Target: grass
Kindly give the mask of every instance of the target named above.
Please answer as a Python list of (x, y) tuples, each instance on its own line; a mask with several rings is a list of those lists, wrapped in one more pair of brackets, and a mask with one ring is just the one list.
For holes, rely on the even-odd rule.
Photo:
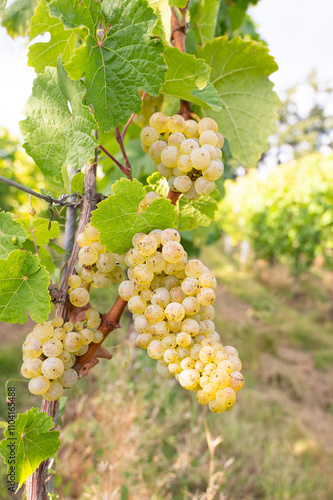
[[(125, 317), (124, 329), (117, 331), (106, 341), (114, 356), (111, 362), (103, 361), (69, 393), (69, 400), (63, 421), (62, 438), (63, 445), (59, 453), (53, 482), (55, 489), (62, 500), (80, 499), (85, 500), (258, 500), (326, 500), (333, 497), (331, 466), (333, 443), (332, 376), (333, 346), (332, 324), (329, 315), (329, 289), (320, 270), (302, 280), (296, 296), (283, 268), (276, 270), (249, 268), (240, 269), (237, 259), (223, 254), (219, 244), (204, 251), (203, 258), (214, 271), (219, 283), (216, 324), (225, 344), (235, 344), (243, 361), (246, 383), (232, 412), (216, 416), (197, 403), (193, 394), (184, 390), (173, 380), (162, 379), (156, 372), (156, 363), (135, 346), (135, 337)], [(15, 374), (17, 349), (9, 346), (3, 353), (4, 364), (0, 374), (1, 384), (9, 372)], [(107, 290), (99, 305), (103, 311), (109, 298)], [(23, 406), (37, 403), (26, 398)], [(0, 489), (0, 498), (7, 499), (6, 494)]]

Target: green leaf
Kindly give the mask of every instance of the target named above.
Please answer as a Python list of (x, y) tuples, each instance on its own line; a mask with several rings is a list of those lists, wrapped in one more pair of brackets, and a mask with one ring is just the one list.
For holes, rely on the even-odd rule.
[(98, 208), (92, 213), (91, 224), (97, 228), (100, 234), (100, 242), (106, 246), (107, 250), (115, 253), (122, 254), (129, 250), (132, 245), (132, 239), (135, 234), (139, 232), (147, 233), (156, 228), (162, 229), (174, 227), (176, 219), (176, 209), (171, 204), (170, 200), (163, 198), (155, 200), (143, 212), (138, 212), (138, 206), (140, 202), (144, 197), (146, 192), (144, 186), (136, 179), (132, 182), (127, 179), (123, 178), (113, 184), (112, 189), (114, 193), (105, 200), (98, 204)]
[(192, 0), (189, 5), (190, 7), (190, 12), (191, 30), (193, 30), (197, 40), (200, 45), (202, 45), (207, 41), (212, 40), (214, 36), (216, 20), (220, 2), (219, 0)]
[[(108, 131), (127, 121), (131, 114), (140, 112), (142, 103), (138, 90), (142, 89), (151, 95), (158, 96), (164, 79), (165, 64), (162, 56), (163, 50), (163, 44), (149, 37), (154, 28), (157, 18), (144, 0), (123, 0), (119, 6), (112, 0), (104, 0), (101, 6), (93, 1), (65, 0), (53, 0), (50, 6), (51, 14), (60, 18), (67, 28), (75, 28), (84, 25), (89, 32), (82, 46), (76, 49), (70, 62), (66, 64), (66, 68), (73, 79), (80, 79), (84, 72), (85, 84), (87, 89), (86, 103), (93, 106), (95, 116), (102, 131)], [(106, 27), (105, 31), (96, 32), (100, 23)], [(87, 16), (93, 8), (93, 16)]]
[(77, 172), (73, 177), (71, 181), (71, 193), (76, 193), (76, 192), (81, 194), (83, 193), (84, 185), (84, 176), (83, 172)]
[(11, 451), (15, 451), (15, 482), (18, 482), (18, 489), (26, 480), (36, 469), (42, 461), (52, 457), (60, 447), (61, 443), (59, 437), (59, 431), (51, 430), (54, 426), (53, 419), (45, 413), (41, 413), (38, 408), (33, 408), (23, 413), (19, 413), (13, 425), (9, 426), (4, 433), (5, 437), (0, 443), (0, 452), (8, 466), (7, 473), (11, 471)]
[[(58, 180), (62, 180), (61, 170), (64, 164), (79, 169), (92, 158), (97, 143), (93, 136), (93, 132), (97, 127), (96, 122), (92, 116), (88, 107), (82, 104), (82, 99), (85, 93), (83, 82), (73, 82), (68, 77), (59, 60), (57, 69), (48, 67), (43, 74), (38, 76), (34, 81), (32, 94), (25, 107), (24, 113), (27, 118), (19, 123), (24, 142), (23, 146), (45, 175), (53, 176)], [(43, 132), (41, 141), (41, 128)]]
[(153, 190), (161, 194), (161, 195), (166, 197), (169, 191), (169, 186), (167, 181), (166, 178), (161, 176), (158, 172), (154, 172), (152, 175), (147, 178), (148, 187), (147, 185), (146, 188), (146, 192)]
[(21, 244), (25, 241), (28, 236), (21, 224), (13, 219), (13, 214), (5, 212), (0, 212), (0, 259), (5, 259), (9, 254), (12, 251), (19, 248)]
[(214, 218), (218, 207), (216, 200), (211, 196), (205, 196), (197, 200), (190, 201), (181, 196), (179, 202), (179, 208), (178, 231), (189, 231), (199, 226), (208, 226)]
[(42, 265), (45, 266), (45, 267), (48, 272), (50, 276), (55, 272), (56, 268), (54, 261), (54, 260), (48, 249), (43, 246), (39, 246), (39, 255)]
[(185, 8), (188, 0), (169, 0), (169, 3), (171, 7), (176, 7)]
[(38, 0), (15, 0), (6, 10), (2, 25), (7, 29), (8, 34), (13, 38), (20, 36), (26, 36), (29, 31), (30, 21), (33, 15), (37, 5)]
[(165, 78), (165, 82), (162, 89), (162, 92), (202, 106), (208, 106), (216, 110), (222, 109), (218, 98), (215, 94), (215, 91), (210, 88), (210, 92), (206, 93), (202, 92), (199, 99), (195, 95), (195, 91), (203, 90), (209, 81), (210, 71), (210, 67), (202, 59), (198, 59), (193, 55), (182, 53), (178, 48), (172, 47), (167, 47), (164, 54), (168, 69)]
[(203, 48), (199, 49), (198, 54), (212, 67), (211, 81), (218, 93), (222, 106), (221, 112), (211, 112), (210, 114), (218, 123), (220, 132), (228, 139), (232, 155), (240, 160), (246, 167), (255, 167), (262, 153), (266, 150), (268, 136), (272, 135), (276, 129), (277, 112), (281, 102), (273, 90), (273, 84), (267, 77), (278, 69), (273, 57), (269, 55), (267, 47), (258, 42), (246, 41), (236, 37), (230, 41), (225, 37), (220, 37), (211, 42), (207, 42)]
[[(42, 218), (34, 218), (31, 222), (31, 219), (26, 218), (24, 219), (20, 219), (21, 223), (29, 234), (30, 234), (29, 239), (33, 241), (32, 233), (32, 229), (33, 230), (37, 246), (38, 245), (46, 245), (52, 239), (59, 237), (60, 233), (59, 223), (56, 221), (52, 221), (50, 229), (49, 231), (49, 220)], [(32, 227), (29, 225), (32, 224)]]
[(171, 12), (168, 0), (148, 0), (149, 6), (153, 9), (155, 14), (158, 16), (158, 20), (154, 29), (152, 33), (157, 36), (159, 36), (164, 42), (168, 44), (170, 40), (171, 36)]
[(5, 9), (7, 1), (8, 0), (0, 0), (0, 20), (1, 22), (5, 14)]
[(67, 251), (58, 245), (54, 243), (49, 243), (48, 246), (54, 250), (59, 254), (64, 254), (71, 255)]
[(37, 42), (29, 47), (28, 58), (28, 65), (34, 67), (37, 73), (42, 72), (48, 66), (57, 66), (57, 61), (60, 54), (62, 61), (68, 61), (73, 53), (76, 37), (76, 32), (80, 34), (80, 30), (65, 30), (63, 25), (60, 20), (50, 16), (47, 0), (41, 0), (34, 15), (31, 20), (30, 39), (31, 40), (38, 36), (47, 33), (51, 34), (49, 42)]
[(24, 324), (27, 320), (27, 308), (31, 319), (37, 322), (42, 322), (47, 319), (51, 306), (50, 298), (48, 293), (49, 277), (47, 271), (41, 264), (38, 256), (34, 256), (29, 252), (22, 250), (15, 250), (11, 252), (6, 260), (0, 260), (0, 321), (6, 322)]
[(63, 165), (61, 171), (64, 188), (67, 194), (70, 194), (71, 190), (70, 183), (70, 169), (68, 165)]

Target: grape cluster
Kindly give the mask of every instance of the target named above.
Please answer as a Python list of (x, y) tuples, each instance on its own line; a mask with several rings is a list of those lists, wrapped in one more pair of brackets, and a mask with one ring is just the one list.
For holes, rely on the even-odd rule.
[(55, 316), (52, 321), (36, 324), (32, 332), (28, 334), (23, 345), (23, 363), (20, 371), (24, 377), (30, 379), (28, 388), (33, 395), (42, 395), (45, 400), (50, 401), (58, 400), (62, 396), (64, 388), (71, 388), (78, 381), (78, 374), (73, 368), (77, 356), (81, 356), (87, 352), (90, 343), (100, 343), (103, 339), (103, 333), (97, 329), (100, 323), (100, 314), (94, 309), (88, 309), (85, 313), (85, 321), (76, 323), (66, 322), (59, 316)]
[(90, 296), (89, 291), (90, 286), (101, 288), (107, 288), (110, 284), (122, 281), (124, 277), (123, 269), (119, 265), (123, 260), (122, 256), (104, 251), (105, 247), (100, 243), (98, 232), (89, 222), (85, 227), (83, 232), (78, 234), (77, 241), (80, 247), (78, 255), (78, 260), (75, 265), (75, 270), (77, 274), (69, 277), (68, 281), (70, 302), (76, 307), (82, 307), (88, 304)]
[(207, 117), (197, 122), (191, 119), (187, 121), (179, 114), (168, 117), (161, 112), (156, 112), (150, 117), (149, 126), (143, 128), (140, 135), (143, 150), (148, 153), (153, 160), (157, 171), (168, 180), (169, 188), (173, 191), (182, 193), (186, 199), (193, 200), (212, 193), (215, 187), (215, 181), (222, 176), (224, 169), (221, 149), (224, 143), (224, 138), (218, 131), (217, 123), (211, 118)]
[(215, 312), (214, 308), (216, 280), (209, 270), (200, 260), (194, 259), (188, 260), (186, 252), (180, 242), (180, 235), (175, 229), (156, 230), (148, 234), (138, 233), (133, 238), (133, 247), (126, 253), (125, 262), (129, 267), (128, 278), (119, 285), (119, 295), (128, 302), (128, 307), (133, 316), (135, 328), (138, 334), (136, 340), (138, 346), (146, 350), (149, 356), (158, 361), (158, 372), (165, 377), (175, 377), (184, 388), (195, 392), (198, 402), (204, 405), (208, 404), (211, 411), (221, 413), (230, 409), (235, 402), (236, 394), (243, 386), (244, 378), (240, 372), (242, 365), (236, 349), (231, 346), (223, 346), (219, 335), (215, 330), (214, 322)]

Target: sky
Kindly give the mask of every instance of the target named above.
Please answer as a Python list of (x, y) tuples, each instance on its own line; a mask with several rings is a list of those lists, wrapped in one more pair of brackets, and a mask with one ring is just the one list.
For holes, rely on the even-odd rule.
[[(333, 0), (260, 0), (257, 6), (251, 8), (250, 13), (259, 27), (259, 33), (267, 42), (271, 53), (278, 63), (279, 69), (271, 78), (275, 85), (275, 90), (282, 96), (284, 90), (297, 83), (304, 82), (311, 70), (315, 69), (322, 80), (333, 80), (333, 40), (332, 31), (333, 9)], [(26, 58), (27, 50), (27, 42), (21, 38), (13, 40), (8, 36), (4, 28), (0, 28), (0, 126), (6, 126), (12, 133), (19, 134), (18, 121), (24, 118), (22, 112), (26, 101), (31, 93), (32, 84), (34, 77), (34, 70), (27, 66)], [(300, 99), (306, 108), (308, 98), (305, 87), (301, 92)], [(331, 105), (333, 113), (333, 103)]]

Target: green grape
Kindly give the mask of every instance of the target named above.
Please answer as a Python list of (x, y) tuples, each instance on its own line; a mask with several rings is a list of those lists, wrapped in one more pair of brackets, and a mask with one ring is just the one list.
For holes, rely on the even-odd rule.
[(211, 346), (207, 345), (203, 347), (202, 347), (199, 353), (199, 358), (202, 362), (206, 364), (213, 363), (215, 359), (216, 353), (216, 352)]
[(64, 364), (70, 361), (71, 359), (71, 354), (67, 351), (64, 348), (59, 356), (58, 356), (59, 358)]
[(133, 269), (133, 273), (132, 276), (134, 281), (135, 281), (139, 284), (146, 284), (151, 282), (155, 275), (151, 272), (146, 264), (142, 264), (137, 266)]
[(210, 288), (202, 288), (198, 294), (197, 293), (197, 298), (200, 304), (204, 306), (208, 306), (213, 304), (215, 301), (215, 291)]
[(242, 368), (242, 363), (239, 357), (232, 355), (228, 355), (228, 360), (232, 363), (234, 372), (235, 371), (240, 372)]
[(198, 384), (200, 377), (199, 373), (194, 369), (186, 369), (181, 372), (179, 378), (179, 383), (186, 389), (194, 389)]
[(87, 345), (82, 345), (78, 350), (73, 353), (76, 357), (84, 355), (88, 350), (89, 346)]
[(184, 299), (182, 303), (183, 307), (185, 310), (186, 314), (192, 316), (196, 314), (200, 311), (201, 306), (199, 302), (195, 297), (191, 297), (189, 296)]
[(97, 288), (108, 288), (112, 282), (112, 281), (109, 274), (104, 273), (100, 271), (97, 271), (94, 276), (94, 283)]
[[(190, 160), (190, 156), (186, 154), (183, 154), (178, 158), (177, 163), (177, 167), (181, 172), (186, 173), (190, 172), (192, 169), (192, 165)], [(172, 175), (171, 173), (170, 177)]]
[(239, 357), (239, 353), (238, 352), (233, 346), (225, 346), (224, 349), (227, 355), (233, 355), (237, 357)]
[(156, 112), (150, 117), (149, 121), (149, 125), (154, 128), (161, 134), (167, 131), (168, 118), (164, 113), (160, 112)]
[(64, 365), (60, 358), (54, 357), (49, 357), (42, 362), (42, 374), (49, 379), (55, 379), (59, 378), (62, 374), (64, 370)]
[(209, 181), (212, 182), (219, 179), (222, 176), (224, 169), (222, 162), (219, 160), (215, 160), (210, 162), (209, 166), (205, 169), (203, 171), (203, 177)]
[(179, 347), (188, 347), (191, 343), (191, 337), (188, 333), (184, 332), (180, 332), (176, 337), (177, 343)]
[[(204, 149), (210, 154), (210, 158), (212, 162), (213, 161), (217, 160), (219, 155), (217, 151), (218, 148), (216, 148), (208, 144), (205, 144), (201, 147)], [(222, 158), (222, 155), (221, 156)]]
[(185, 310), (182, 304), (180, 304), (176, 302), (171, 302), (173, 303), (168, 304), (165, 309), (165, 315), (168, 320), (173, 322), (177, 322), (182, 321), (185, 316)]
[(93, 248), (89, 246), (84, 246), (79, 250), (78, 257), (80, 262), (84, 265), (91, 265), (96, 263), (98, 259), (98, 252)]
[(199, 142), (200, 146), (206, 145), (206, 144), (211, 146), (216, 147), (218, 143), (218, 138), (215, 132), (211, 130), (206, 130), (202, 132), (199, 137)]
[(195, 200), (201, 197), (200, 196), (196, 191), (193, 182), (192, 184), (192, 188), (191, 186), (190, 190), (183, 194), (184, 198), (190, 200)]
[(156, 252), (157, 248), (157, 242), (155, 238), (153, 236), (145, 235), (140, 238), (136, 244), (136, 248), (137, 250), (142, 256), (147, 257), (151, 256)]
[(30, 392), (31, 393), (35, 395), (42, 395), (46, 393), (49, 389), (50, 387), (50, 383), (49, 379), (41, 375), (34, 377), (29, 381), (29, 383), (28, 388)]
[(51, 338), (54, 331), (54, 328), (52, 324), (48, 322), (43, 322), (45, 323), (37, 324), (35, 325), (34, 330), (33, 332), (35, 337), (43, 341), (44, 341), (49, 338)]
[(40, 359), (36, 358), (27, 358), (22, 365), (21, 370), (21, 374), (26, 378), (32, 378), (41, 375), (42, 371), (41, 372), (42, 362)]
[(79, 332), (70, 332), (68, 333), (67, 333), (63, 341), (63, 348), (69, 352), (72, 353), (78, 350), (83, 344), (82, 338)]
[(200, 287), (199, 282), (196, 278), (190, 277), (186, 277), (183, 281), (181, 285), (181, 289), (184, 294), (190, 296), (195, 295), (200, 291)]
[(170, 300), (170, 293), (167, 289), (163, 287), (159, 287), (152, 292), (151, 299), (151, 303), (154, 305), (158, 305), (162, 307), (163, 308), (167, 306), (169, 304)]
[(63, 394), (63, 387), (60, 382), (55, 381), (51, 381), (53, 382), (50, 382), (50, 386), (47, 392), (43, 393), (43, 398), (48, 401), (55, 401), (59, 399)]
[(146, 332), (147, 333), (139, 333), (136, 338), (136, 344), (142, 349), (147, 349), (149, 345), (152, 341), (152, 336), (151, 334)]
[(159, 174), (167, 179), (168, 179), (173, 176), (173, 168), (166, 167), (162, 162), (160, 163), (159, 163), (158, 167), (157, 171), (158, 169)]
[(145, 236), (145, 233), (137, 233), (133, 236), (132, 240), (132, 244), (135, 248), (137, 242), (138, 242), (139, 239), (143, 236)]
[(154, 237), (156, 241), (158, 246), (161, 244), (161, 238), (162, 230), (158, 229), (154, 229), (148, 234), (153, 237)]
[(193, 168), (197, 170), (203, 170), (208, 167), (211, 160), (210, 159), (210, 155), (209, 153), (206, 149), (200, 148), (193, 150), (190, 156), (190, 160)]
[(135, 318), (134, 323), (135, 328), (138, 333), (150, 333), (151, 324), (148, 322), (144, 315), (140, 315)]
[(131, 298), (130, 298), (128, 302), (128, 308), (132, 314), (142, 314), (144, 313), (147, 306), (147, 303), (139, 296), (135, 296)]
[(136, 290), (134, 285), (132, 281), (129, 280), (125, 280), (119, 285), (118, 290), (119, 295), (122, 299), (127, 301), (131, 298), (137, 295), (138, 295), (138, 291)]
[(70, 302), (76, 307), (82, 307), (88, 304), (90, 297), (89, 292), (84, 288), (75, 288), (70, 294)]
[(99, 238), (98, 231), (90, 224), (92, 223), (87, 223), (84, 229), (84, 234), (88, 240), (93, 241), (97, 241)]
[(64, 322), (63, 328), (64, 328), (66, 332), (70, 332), (72, 331), (74, 326), (72, 322), (66, 322), (65, 324)]
[(199, 146), (195, 139), (187, 139), (183, 141), (180, 146), (180, 151), (182, 155), (191, 155), (191, 153), (195, 150), (199, 148)]
[(173, 146), (166, 146), (168, 147), (164, 148), (161, 154), (161, 162), (167, 167), (172, 167), (176, 166), (178, 158), (180, 155), (179, 150), (177, 147)]
[(228, 360), (222, 360), (218, 365), (218, 369), (226, 371), (229, 375), (234, 371), (234, 368), (232, 362)]
[(188, 176), (180, 175), (181, 176), (177, 176), (174, 181), (174, 186), (176, 190), (182, 193), (186, 193), (191, 188), (192, 184), (192, 180)]
[(116, 259), (114, 255), (110, 253), (104, 253), (100, 254), (96, 263), (96, 266), (99, 271), (104, 273), (108, 273), (112, 271), (116, 266)]
[(37, 338), (31, 338), (27, 340), (26, 340), (23, 345), (23, 351), (28, 357), (33, 358), (38, 358), (42, 353), (43, 346), (43, 342)]
[(198, 124), (198, 132), (199, 136), (201, 135), (203, 131), (208, 130), (213, 130), (216, 134), (218, 130), (218, 126), (217, 123), (213, 119), (209, 117), (204, 117)]
[(230, 374), (230, 387), (236, 392), (237, 392), (243, 387), (244, 383), (244, 379), (243, 375), (239, 372), (237, 371), (235, 371)]
[(167, 322), (165, 321), (161, 321), (151, 325), (150, 330), (150, 332), (153, 338), (163, 339), (163, 338), (169, 334), (170, 328)]
[(63, 318), (60, 316), (55, 316), (52, 321), (52, 323), (55, 328), (59, 327), (63, 327), (62, 326), (64, 322)]
[(222, 389), (229, 386), (229, 385), (231, 381), (229, 374), (225, 371), (217, 368), (217, 369), (213, 371), (210, 377), (211, 383), (216, 389)]
[(154, 191), (149, 191), (151, 192), (147, 192), (144, 198), (144, 199), (146, 203), (147, 207), (156, 199), (160, 199), (161, 197), (162, 196), (158, 193)]
[(222, 134), (218, 132), (216, 132), (217, 138), (218, 136), (218, 141), (217, 146), (219, 149), (223, 149), (222, 148), (224, 144), (224, 138)]
[(92, 241), (88, 239), (83, 232), (81, 233), (79, 233), (77, 237), (77, 242), (81, 248), (85, 246), (89, 246), (91, 242)]
[(163, 320), (165, 316), (165, 312), (163, 308), (160, 306), (156, 304), (152, 304), (147, 307), (146, 308), (144, 312), (145, 317), (147, 320), (151, 325), (159, 322)]
[(140, 138), (143, 145), (148, 147), (152, 145), (155, 142), (159, 140), (159, 135), (158, 131), (154, 128), (149, 126), (142, 128), (140, 135)]
[(103, 333), (101, 331), (97, 330), (93, 333), (93, 341), (91, 342), (95, 343), (99, 343), (102, 342), (102, 341), (104, 337)]
[(170, 275), (163, 278), (163, 282), (162, 283), (163, 287), (167, 288), (169, 291), (173, 288), (178, 286), (179, 284), (179, 280), (174, 276)]
[(94, 241), (92, 242), (91, 242), (90, 246), (95, 249), (98, 253), (100, 255), (104, 253), (105, 253), (105, 246), (103, 245), (98, 241)]
[(171, 134), (168, 139), (168, 146), (174, 146), (178, 148), (180, 148), (180, 145), (186, 140), (185, 135), (179, 132), (175, 132)]
[(83, 322), (77, 322), (74, 324), (74, 328), (79, 332), (84, 328)]
[(236, 398), (236, 394), (234, 390), (230, 387), (227, 387), (223, 389), (219, 389), (216, 394), (216, 400), (219, 406), (224, 407), (226, 410), (231, 408), (235, 402)]
[(147, 348), (147, 352), (149, 356), (153, 359), (160, 359), (163, 357), (165, 349), (164, 349), (160, 340), (152, 340), (149, 344)]
[(192, 337), (198, 335), (199, 331), (199, 325), (197, 321), (193, 319), (189, 318), (186, 318), (182, 323), (182, 328), (181, 328), (183, 332), (187, 333)]
[(157, 140), (157, 141), (150, 145), (149, 150), (149, 154), (153, 161), (155, 161), (159, 163), (161, 160), (161, 156), (162, 152), (167, 145), (168, 145), (165, 141), (161, 140)]
[(185, 130), (186, 124), (184, 118), (180, 115), (177, 114), (170, 117), (167, 122), (167, 126), (169, 130), (171, 133), (176, 132), (182, 132)]
[(184, 134), (187, 138), (191, 138), (196, 136), (198, 131), (198, 123), (195, 121), (191, 119), (190, 120), (186, 120), (185, 124), (185, 128), (183, 132)]
[(68, 285), (73, 289), (78, 288), (81, 284), (81, 280), (80, 276), (76, 275), (73, 275), (68, 278)]
[(80, 333), (82, 340), (82, 344), (85, 345), (89, 345), (93, 340), (93, 332), (89, 329), (85, 328), (81, 330)]
[(198, 279), (205, 270), (205, 267), (200, 260), (196, 259), (192, 259), (190, 260), (189, 260), (185, 268), (185, 272), (187, 276), (196, 278)]
[(181, 287), (175, 287), (170, 290), (170, 301), (172, 302), (176, 302), (180, 303), (184, 300), (185, 296), (185, 295), (182, 290)]
[(126, 264), (130, 267), (134, 267), (137, 265), (143, 264), (145, 261), (145, 257), (136, 249), (138, 248), (132, 248), (127, 252), (126, 257)]
[(167, 378), (171, 378), (173, 375), (173, 373), (171, 373), (168, 367), (164, 366), (159, 363), (158, 362), (157, 367), (158, 372), (162, 377)]
[(62, 385), (65, 388), (69, 388), (73, 386), (77, 383), (78, 379), (78, 375), (76, 371), (72, 369), (68, 369), (63, 372), (63, 373), (59, 380), (59, 381)]
[(52, 338), (57, 339), (61, 341), (62, 341), (65, 336), (66, 332), (64, 328), (55, 328)]
[(43, 354), (48, 357), (58, 357), (61, 353), (63, 349), (63, 345), (61, 341), (56, 338), (52, 338), (47, 340), (46, 340), (43, 346)]
[(217, 390), (211, 383), (207, 383), (203, 388), (203, 393), (206, 398), (210, 401), (214, 400), (216, 396)]
[[(161, 340), (162, 344), (162, 346), (166, 349), (172, 349), (177, 347), (176, 336), (172, 334), (168, 334)], [(179, 357), (179, 354), (177, 354), (177, 357)]]
[(163, 358), (164, 359), (166, 363), (175, 363), (179, 361), (178, 353), (176, 349), (166, 349), (164, 353)]
[(185, 252), (181, 244), (175, 241), (167, 241), (163, 246), (162, 250), (162, 254), (165, 260), (170, 263), (176, 263), (180, 262), (183, 258), (185, 254)]
[(88, 267), (83, 267), (80, 273), (80, 277), (81, 277), (83, 283), (87, 283), (87, 284), (92, 282), (95, 274), (94, 270), (89, 267), (91, 266), (86, 266)]

